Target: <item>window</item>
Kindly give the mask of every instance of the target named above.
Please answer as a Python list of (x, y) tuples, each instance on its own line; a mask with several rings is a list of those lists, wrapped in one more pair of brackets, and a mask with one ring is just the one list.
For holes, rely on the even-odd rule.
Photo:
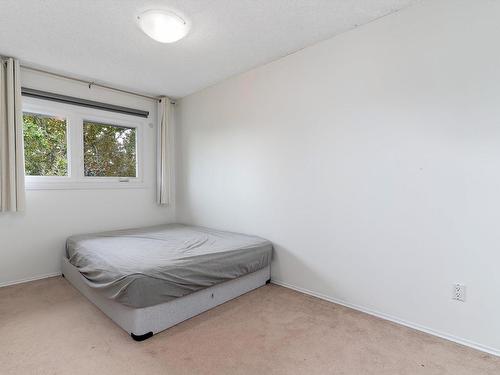
[(25, 158), (25, 167), (26, 175), (33, 176), (68, 176), (67, 141), (67, 128), (66, 119), (34, 113), (25, 112), (23, 115), (23, 123)]
[(31, 189), (74, 189), (97, 188), (132, 188), (143, 187), (141, 161), (141, 136), (147, 120), (137, 118), (133, 116), (80, 107), (37, 99), (24, 97), (23, 105), (26, 188)]
[(132, 128), (99, 123), (94, 122), (84, 121), (83, 125), (84, 155), (84, 175), (88, 177), (136, 177), (136, 129)]

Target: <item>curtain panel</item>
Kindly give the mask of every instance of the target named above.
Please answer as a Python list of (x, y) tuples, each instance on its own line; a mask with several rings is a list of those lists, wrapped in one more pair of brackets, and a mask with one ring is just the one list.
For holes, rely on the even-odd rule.
[(158, 136), (157, 159), (158, 172), (157, 183), (157, 203), (160, 205), (167, 205), (170, 203), (171, 195), (171, 145), (171, 135), (173, 116), (173, 105), (168, 97), (161, 97), (158, 106)]
[(19, 61), (12, 58), (2, 59), (0, 64), (1, 68), (0, 77), (0, 211), (21, 211), (25, 209), (24, 165), (23, 129), (20, 75), (20, 66)]

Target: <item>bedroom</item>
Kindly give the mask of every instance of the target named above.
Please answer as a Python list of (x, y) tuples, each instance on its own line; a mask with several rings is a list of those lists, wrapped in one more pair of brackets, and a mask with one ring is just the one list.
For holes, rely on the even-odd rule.
[[(0, 54), (3, 60), (0, 123), (1, 196), (0, 233), (0, 357), (2, 374), (155, 373), (223, 373), (496, 374), (500, 372), (498, 237), (500, 179), (497, 174), (500, 71), (500, 2), (488, 0), (266, 1), (148, 1), (140, 0), (87, 2), (2, 0), (0, 4)], [(148, 306), (170, 306), (178, 300), (175, 313), (159, 312), (161, 319), (134, 315), (138, 309), (102, 312), (110, 297), (100, 302), (81, 294), (83, 288), (110, 275), (89, 275), (80, 289), (62, 275), (70, 238), (107, 232), (176, 223), (222, 231), (195, 235), (212, 239), (240, 233), (272, 243), (272, 258), (269, 276), (251, 282), (241, 278), (250, 263), (233, 263), (234, 269), (213, 268), (210, 277), (225, 282), (175, 280), (194, 293)], [(148, 36), (147, 11), (168, 15), (182, 38), (172, 43), (161, 43)], [(22, 121), (12, 120), (13, 98), (18, 97), (20, 89)], [(136, 321), (160, 325), (152, 330), (127, 331)], [(101, 145), (109, 160), (103, 163), (92, 150)], [(130, 293), (146, 299), (148, 285)], [(124, 143), (132, 147), (132, 160), (124, 158)], [(48, 122), (63, 131), (47, 134)], [(186, 298), (205, 294), (209, 302)], [(130, 333), (145, 339), (139, 342), (130, 339)], [(178, 321), (162, 321), (175, 315)]]

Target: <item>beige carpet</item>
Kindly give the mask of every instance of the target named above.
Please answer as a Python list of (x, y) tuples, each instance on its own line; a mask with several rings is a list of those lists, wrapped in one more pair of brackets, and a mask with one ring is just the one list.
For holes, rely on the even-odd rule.
[(500, 358), (492, 356), (284, 288), (272, 285), (266, 286), (172, 328), (142, 343), (137, 343), (85, 299), (62, 278), (53, 278), (0, 289), (0, 371), (1, 375), (48, 374), (266, 374), (443, 374), (462, 375), (500, 374)]

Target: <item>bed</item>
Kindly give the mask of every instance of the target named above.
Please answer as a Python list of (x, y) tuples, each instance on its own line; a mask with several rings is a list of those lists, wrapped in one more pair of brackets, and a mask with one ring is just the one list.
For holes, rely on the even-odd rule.
[(168, 224), (151, 227), (73, 236), (68, 238), (62, 266), (64, 276), (69, 282), (137, 341), (144, 340), (159, 332), (229, 300), (263, 285), (270, 281), (270, 265), (272, 254), (272, 243), (259, 237), (181, 224)]

